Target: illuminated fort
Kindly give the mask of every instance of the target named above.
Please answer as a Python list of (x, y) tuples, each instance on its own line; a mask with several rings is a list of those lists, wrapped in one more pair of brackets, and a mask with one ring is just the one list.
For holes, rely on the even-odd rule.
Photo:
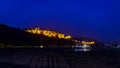
[(95, 42), (93, 41), (81, 41), (74, 39), (69, 35), (65, 35), (65, 34), (53, 31), (49, 30), (42, 30), (38, 27), (36, 28), (28, 29), (24, 30), (30, 33), (43, 35), (49, 37), (53, 38), (66, 39), (70, 39), (75, 42), (83, 45), (87, 45), (85, 44), (90, 45), (95, 44)]
[(30, 33), (36, 34), (40, 34), (48, 37), (52, 37), (62, 39), (69, 39), (73, 38), (69, 35), (66, 35), (62, 33), (57, 32), (48, 30), (42, 30), (38, 27), (36, 28), (24, 30)]

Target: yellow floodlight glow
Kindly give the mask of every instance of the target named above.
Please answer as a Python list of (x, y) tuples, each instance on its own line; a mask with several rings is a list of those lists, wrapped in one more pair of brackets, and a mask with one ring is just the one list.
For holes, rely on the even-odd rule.
[(85, 45), (85, 44), (88, 45), (86, 44), (90, 45), (94, 45), (96, 43), (93, 41), (88, 42), (86, 41), (82, 41), (82, 44)]
[(39, 34), (44, 35), (49, 37), (53, 37), (61, 39), (69, 39), (73, 38), (69, 35), (66, 35), (62, 33), (59, 33), (54, 31), (46, 30), (42, 30), (38, 27), (39, 28), (29, 29), (24, 31), (35, 34)]

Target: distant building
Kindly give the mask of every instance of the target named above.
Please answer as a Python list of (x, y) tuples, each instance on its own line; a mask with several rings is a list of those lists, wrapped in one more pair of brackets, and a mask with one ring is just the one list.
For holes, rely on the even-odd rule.
[(45, 36), (58, 38), (61, 39), (69, 39), (73, 38), (69, 35), (66, 35), (62, 33), (57, 32), (48, 30), (42, 30), (38, 27), (39, 28), (28, 29), (24, 30), (30, 33), (37, 34), (45, 35)]

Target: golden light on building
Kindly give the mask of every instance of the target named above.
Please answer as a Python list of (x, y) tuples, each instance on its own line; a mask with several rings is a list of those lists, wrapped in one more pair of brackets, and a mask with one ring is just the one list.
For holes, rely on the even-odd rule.
[(69, 35), (64, 38), (66, 39), (73, 38)]
[(78, 40), (75, 40), (75, 42), (78, 42)]
[(37, 34), (45, 35), (45, 36), (58, 38), (61, 39), (69, 39), (73, 38), (69, 35), (66, 35), (62, 33), (59, 33), (54, 31), (46, 30), (42, 30), (40, 28), (36, 28), (32, 29), (24, 30), (30, 33)]
[(91, 42), (85, 41), (80, 42), (85, 45), (85, 44), (88, 45), (94, 45), (96, 43), (93, 41), (89, 41)]
[(58, 33), (58, 38), (61, 38), (59, 39), (64, 38), (65, 38), (65, 35), (60, 33)]

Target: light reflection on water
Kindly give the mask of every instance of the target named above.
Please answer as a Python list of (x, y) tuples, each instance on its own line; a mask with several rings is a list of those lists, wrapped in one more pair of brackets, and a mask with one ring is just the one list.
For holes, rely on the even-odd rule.
[(80, 49), (76, 48), (75, 51), (90, 51), (90, 49), (84, 48), (81, 49), (80, 47)]
[(91, 51), (90, 47), (87, 45), (75, 45), (75, 46), (74, 50), (77, 51)]

